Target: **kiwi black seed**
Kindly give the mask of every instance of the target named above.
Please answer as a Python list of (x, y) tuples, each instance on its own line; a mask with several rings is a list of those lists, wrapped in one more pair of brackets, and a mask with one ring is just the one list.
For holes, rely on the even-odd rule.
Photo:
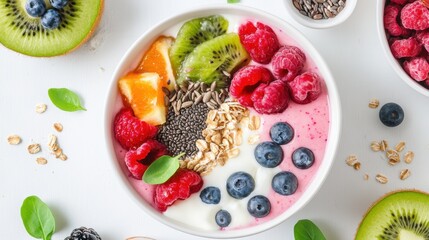
[[(70, 0), (68, 4), (62, 9), (58, 10), (61, 16), (61, 23), (58, 28), (51, 30), (46, 29), (42, 27), (40, 18), (35, 18), (28, 15), (25, 9), (25, 4), (26, 0), (0, 0), (0, 43), (6, 47), (21, 53), (32, 56), (54, 56), (64, 54), (74, 49), (87, 39), (97, 25), (103, 6), (103, 0)], [(45, 0), (47, 8), (51, 8), (49, 1)]]
[(178, 32), (176, 40), (174, 44), (170, 50), (170, 57), (173, 69), (177, 74), (181, 65), (186, 56), (192, 52), (195, 47), (204, 42), (226, 33), (229, 24), (227, 20), (223, 17), (219, 15), (214, 15), (212, 16), (192, 19), (184, 23)]
[(368, 211), (361, 223), (357, 232), (355, 240), (424, 240), (429, 239), (429, 195), (425, 193), (413, 190), (407, 190), (405, 191), (393, 192), (380, 200)]
[(250, 58), (247, 52), (240, 42), (239, 36), (235, 33), (228, 33), (215, 38), (198, 45), (188, 57), (184, 60), (178, 79), (175, 81), (180, 85), (187, 81), (197, 82), (198, 81), (203, 82), (209, 85), (213, 82), (216, 81), (217, 88), (223, 88), (228, 84), (231, 76), (238, 68), (247, 63)]

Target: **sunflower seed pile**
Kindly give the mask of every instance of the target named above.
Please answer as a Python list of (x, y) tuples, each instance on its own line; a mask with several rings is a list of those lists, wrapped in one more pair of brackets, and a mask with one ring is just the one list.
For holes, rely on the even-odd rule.
[(316, 20), (324, 19), (333, 18), (343, 10), (346, 4), (346, 0), (292, 0), (295, 7), (303, 15)]

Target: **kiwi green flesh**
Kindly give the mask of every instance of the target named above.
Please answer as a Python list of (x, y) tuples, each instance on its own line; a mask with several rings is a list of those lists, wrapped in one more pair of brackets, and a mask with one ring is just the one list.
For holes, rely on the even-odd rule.
[(401, 192), (396, 192), (384, 198), (371, 208), (361, 223), (356, 235), (356, 240), (429, 240), (429, 195), (420, 192), (410, 191), (403, 191)]
[(176, 81), (181, 85), (187, 81), (197, 82), (198, 81), (210, 84), (215, 80), (218, 88), (223, 88), (229, 83), (230, 77), (234, 71), (247, 62), (250, 57), (240, 42), (239, 36), (235, 33), (229, 33), (217, 37), (211, 40), (205, 42), (197, 46), (192, 53), (188, 55), (183, 64), (179, 77)]
[[(25, 6), (26, 0), (0, 0), (0, 43), (10, 49), (26, 55), (41, 57), (46, 57), (60, 55), (64, 54), (72, 50), (80, 44), (91, 32), (98, 19), (102, 5), (102, 0), (70, 0), (67, 6), (59, 10), (62, 20), (60, 25), (57, 29), (47, 30), (42, 27), (40, 18), (33, 18), (26, 13)], [(45, 1), (48, 8), (51, 8), (49, 1)]]
[(206, 17), (193, 19), (184, 23), (180, 29), (177, 35), (176, 40), (174, 44), (170, 50), (170, 57), (173, 69), (177, 73), (183, 61), (189, 53), (191, 53), (195, 47), (204, 42), (226, 33), (229, 24), (227, 20), (223, 17), (219, 15), (214, 15)]

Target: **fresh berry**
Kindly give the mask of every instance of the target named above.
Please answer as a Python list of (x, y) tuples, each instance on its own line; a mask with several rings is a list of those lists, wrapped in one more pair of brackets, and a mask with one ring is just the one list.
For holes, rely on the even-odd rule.
[(407, 3), (408, 3), (409, 0), (392, 0), (389, 2), (398, 4), (400, 5), (403, 5)]
[(284, 111), (288, 107), (289, 101), (289, 96), (287, 84), (280, 80), (276, 80), (268, 84), (263, 83), (258, 86), (254, 91), (251, 96), (251, 100), (253, 101), (253, 106), (256, 111), (261, 114), (271, 114), (280, 113)]
[(270, 27), (259, 22), (256, 23), (256, 27), (252, 22), (247, 22), (239, 27), (238, 33), (240, 38), (240, 40), (244, 47), (249, 53), (252, 59), (256, 62), (264, 64), (268, 64), (276, 51), (279, 49), (279, 42), (275, 33)]
[(77, 228), (72, 231), (70, 236), (66, 237), (65, 240), (101, 240), (101, 238), (95, 230), (91, 228), (81, 227), (79, 228)]
[(130, 150), (126, 153), (125, 158), (125, 162), (128, 169), (133, 177), (137, 179), (141, 180), (144, 173), (148, 166), (154, 161), (160, 157), (168, 154), (166, 146), (162, 144), (155, 140), (148, 140), (135, 150)]
[(260, 195), (257, 195), (248, 200), (247, 209), (248, 211), (253, 217), (260, 218), (267, 216), (270, 213), (271, 209), (271, 204), (268, 198), (264, 196)]
[(246, 197), (250, 195), (250, 193), (254, 190), (255, 186), (255, 182), (253, 178), (250, 174), (243, 172), (236, 172), (231, 175), (227, 180), (226, 189), (230, 196), (237, 199), (241, 199)]
[(429, 31), (421, 31), (423, 32), (419, 32), (416, 34), (416, 38), (419, 43), (425, 48), (428, 53), (429, 51)]
[(25, 8), (28, 14), (33, 17), (41, 17), (46, 11), (46, 5), (44, 0), (28, 0), (25, 5)]
[(223, 227), (227, 227), (231, 222), (231, 216), (229, 212), (225, 210), (220, 210), (216, 213), (215, 218), (215, 220), (218, 225), (218, 226)]
[(298, 187), (298, 180), (296, 176), (291, 172), (285, 171), (277, 173), (274, 177), (273, 177), (271, 185), (274, 191), (278, 193), (279, 194), (287, 196), (287, 195), (291, 195), (295, 193)]
[(387, 103), (381, 107), (379, 114), (379, 117), (382, 123), (387, 126), (390, 127), (395, 127), (401, 124), (404, 119), (404, 112), (402, 108), (398, 104), (394, 103)]
[(289, 82), (289, 88), (291, 93), (290, 96), (293, 101), (300, 104), (306, 104), (316, 100), (321, 93), (321, 84), (319, 76), (314, 73), (306, 72), (296, 77), (293, 81)]
[(405, 61), (403, 64), (404, 70), (415, 80), (421, 82), (419, 81), (424, 81), (428, 79), (429, 69), (429, 64), (427, 60), (425, 58), (421, 57), (416, 57), (418, 58), (414, 58), (409, 61)]
[(411, 37), (407, 39), (401, 39), (393, 41), (393, 42), (390, 47), (393, 55), (396, 59), (407, 57), (414, 57), (418, 55), (421, 52), (422, 48), (421, 44), (413, 37)]
[(207, 204), (217, 204), (219, 203), (221, 198), (221, 194), (219, 188), (215, 187), (205, 187), (200, 193), (200, 197), (203, 202)]
[(61, 16), (59, 12), (55, 9), (48, 9), (45, 13), (41, 18), (41, 24), (45, 29), (49, 29), (50, 30), (58, 28), (61, 22)]
[(57, 9), (61, 9), (65, 7), (68, 4), (69, 0), (50, 0), (50, 2), (52, 6), (53, 7)]
[(185, 169), (179, 169), (168, 181), (155, 187), (154, 200), (155, 207), (160, 211), (163, 212), (177, 200), (182, 200), (186, 199), (193, 193), (198, 192), (201, 188), (203, 184), (203, 180), (199, 174), (193, 171)]
[(272, 63), (273, 73), (275, 77), (283, 81), (288, 82), (293, 80), (300, 72), (305, 64), (306, 58), (305, 54), (297, 47), (293, 46), (284, 46), (273, 56)]
[(268, 168), (273, 168), (279, 165), (283, 160), (283, 151), (281, 147), (277, 143), (273, 142), (262, 142), (257, 145), (254, 151), (254, 155), (257, 162), (262, 166)]
[(270, 132), (270, 136), (272, 140), (276, 143), (281, 145), (289, 143), (293, 138), (294, 136), (294, 130), (290, 124), (286, 122), (278, 122), (271, 127)]
[(255, 89), (262, 83), (267, 83), (272, 82), (273, 78), (270, 71), (266, 68), (261, 66), (247, 66), (242, 68), (237, 72), (235, 74), (231, 82), (230, 87), (230, 94), (239, 101), (240, 104), (247, 107), (253, 107), (253, 101), (251, 100), (251, 96)]
[(292, 153), (292, 161), (295, 166), (300, 169), (307, 169), (311, 167), (314, 163), (315, 158), (313, 153), (310, 149), (303, 147), (301, 147), (297, 149)]
[(388, 33), (392, 36), (401, 36), (408, 35), (410, 31), (401, 26), (398, 21), (398, 16), (401, 10), (401, 7), (397, 5), (391, 4), (390, 4), (385, 7), (384, 14), (384, 26)]
[(429, 28), (429, 9), (425, 6), (423, 5), (422, 1), (415, 1), (404, 6), (401, 11), (401, 21), (403, 26), (408, 29), (417, 30), (424, 30), (428, 28)]
[(140, 120), (134, 116), (132, 110), (128, 108), (124, 108), (116, 115), (114, 123), (114, 134), (116, 139), (120, 144), (124, 148), (127, 150), (132, 148), (136, 148), (138, 147), (147, 140), (153, 138), (157, 132), (157, 128), (148, 124), (145, 122)]

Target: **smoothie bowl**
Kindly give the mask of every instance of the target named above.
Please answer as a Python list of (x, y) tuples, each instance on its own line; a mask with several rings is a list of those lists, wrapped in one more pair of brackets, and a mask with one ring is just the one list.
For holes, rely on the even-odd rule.
[(281, 20), (261, 11), (239, 6), (211, 6), (193, 10), (173, 17), (150, 29), (128, 50), (115, 72), (107, 98), (105, 117), (106, 140), (116, 173), (128, 192), (148, 214), (171, 227), (195, 235), (213, 238), (241, 237), (268, 229), (282, 222), (303, 207), (321, 186), (333, 162), (340, 130), (340, 104), (335, 84), (330, 72), (324, 61), (310, 43), (297, 31)]

